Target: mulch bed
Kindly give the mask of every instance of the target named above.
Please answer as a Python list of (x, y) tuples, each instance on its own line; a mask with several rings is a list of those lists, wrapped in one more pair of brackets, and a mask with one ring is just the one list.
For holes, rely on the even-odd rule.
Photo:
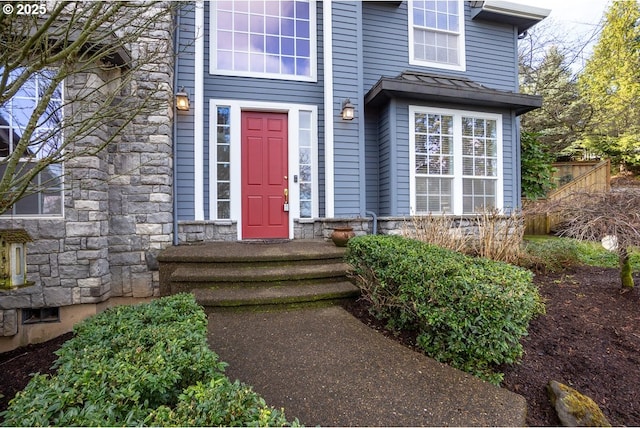
[[(521, 364), (505, 368), (504, 387), (524, 396), (528, 403), (528, 426), (558, 426), (560, 423), (547, 398), (546, 385), (551, 379), (570, 385), (595, 400), (613, 425), (640, 426), (640, 324), (640, 293), (638, 289), (625, 293), (620, 293), (618, 272), (614, 269), (581, 267), (560, 273), (535, 276), (535, 281), (546, 301), (547, 313), (532, 321), (528, 336), (523, 339), (525, 354)], [(0, 399), (0, 412), (6, 408), (8, 400), (28, 382), (30, 373), (48, 371), (55, 358), (54, 352), (72, 335), (68, 334), (51, 341), (0, 354), (0, 391), (5, 397)], [(366, 324), (411, 347), (415, 338), (411, 333), (394, 334), (385, 330), (384, 323), (369, 316), (366, 302), (359, 301), (346, 306), (348, 310)], [(640, 288), (640, 275), (636, 274), (634, 279)]]
[[(529, 410), (528, 424), (532, 426), (543, 425), (560, 425), (559, 421), (547, 398), (545, 386), (549, 380), (556, 380), (572, 387), (592, 398), (600, 407), (613, 425), (639, 426), (640, 422), (640, 320), (640, 293), (637, 288), (630, 292), (622, 293), (620, 287), (619, 270), (614, 269), (582, 267), (569, 272), (539, 276), (535, 279), (546, 302), (547, 314), (532, 321), (528, 337), (523, 340), (526, 354), (520, 365), (505, 369), (505, 387), (524, 396), (528, 400)], [(636, 273), (634, 277), (635, 283), (640, 287), (640, 276)]]
[[(554, 274), (536, 275), (534, 280), (546, 302), (546, 315), (538, 317), (531, 322), (528, 336), (523, 339), (524, 356), (520, 364), (502, 368), (505, 378), (502, 386), (525, 397), (528, 404), (527, 425), (532, 426), (561, 426), (560, 422), (548, 399), (546, 385), (551, 380), (562, 382), (590, 397), (598, 404), (613, 425), (640, 426), (640, 297), (640, 292), (637, 288), (627, 293), (620, 293), (619, 276), (618, 270), (590, 267), (581, 267)], [(371, 327), (415, 350), (415, 334), (410, 332), (393, 333), (386, 330), (385, 323), (369, 315), (367, 302), (358, 301), (346, 306), (349, 311)], [(640, 275), (636, 274), (633, 279), (640, 288)]]

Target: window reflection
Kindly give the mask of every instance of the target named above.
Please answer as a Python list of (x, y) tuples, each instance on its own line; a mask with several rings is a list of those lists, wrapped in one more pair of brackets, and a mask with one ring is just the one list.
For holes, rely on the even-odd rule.
[(217, 31), (215, 46), (216, 70), (221, 71), (233, 71), (272, 75), (286, 75), (311, 77), (313, 72), (311, 65), (314, 53), (315, 29), (311, 29), (310, 1), (300, 0), (296, 1), (276, 0), (264, 1), (251, 1), (215, 2), (213, 14)]
[[(415, 161), (414, 183), (415, 211), (419, 213), (474, 213), (496, 207), (498, 197), (497, 188), (499, 168), (497, 128), (498, 120), (464, 115), (458, 113), (442, 114), (423, 112), (415, 112), (413, 116), (414, 127), (413, 132), (414, 147), (413, 154)], [(455, 199), (453, 182), (462, 187), (461, 199)], [(461, 158), (460, 168), (454, 168), (454, 160), (457, 156)], [(454, 131), (454, 122), (459, 124), (459, 131)]]
[[(52, 85), (52, 79), (55, 72), (51, 70), (44, 70), (31, 75), (16, 93), (12, 99), (0, 106), (0, 176), (5, 174), (8, 157), (20, 150), (20, 162), (14, 172), (14, 181), (29, 173), (38, 161), (59, 153), (62, 147), (62, 127), (63, 115), (62, 86), (58, 85), (54, 90), (53, 94), (42, 115), (35, 119), (35, 123), (31, 123), (34, 111)], [(24, 197), (3, 214), (10, 215), (60, 215), (62, 211), (62, 177), (63, 173), (61, 164), (49, 164), (32, 179)], [(28, 71), (24, 67), (10, 71), (9, 83)], [(36, 125), (30, 134), (28, 142), (24, 140), (26, 128)], [(0, 69), (0, 75), (4, 70)]]
[(216, 186), (217, 200), (217, 219), (230, 219), (230, 165), (230, 110), (230, 106), (217, 106), (217, 139), (216, 144), (217, 148), (216, 153), (216, 168), (217, 188)]
[(458, 1), (437, 0), (428, 2), (416, 1), (412, 2), (412, 11), (410, 18), (413, 24), (413, 60), (424, 61), (454, 65), (460, 65), (460, 58), (462, 50), (459, 44), (461, 40), (460, 13), (458, 6)]
[(299, 116), (299, 129), (298, 133), (299, 151), (299, 155), (300, 211), (300, 218), (311, 218), (313, 214), (312, 209), (312, 202), (314, 199), (313, 188), (314, 180), (312, 170), (312, 135), (311, 131), (312, 123), (312, 116), (310, 111), (300, 111)]

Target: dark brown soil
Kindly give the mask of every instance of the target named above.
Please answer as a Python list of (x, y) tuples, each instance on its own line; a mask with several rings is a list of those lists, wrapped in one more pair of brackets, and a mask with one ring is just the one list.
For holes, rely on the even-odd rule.
[[(640, 426), (640, 353), (640, 294), (638, 288), (622, 294), (620, 287), (619, 270), (613, 269), (582, 267), (571, 272), (538, 276), (535, 281), (546, 301), (547, 314), (538, 318), (531, 323), (528, 337), (523, 340), (526, 353), (520, 365), (505, 370), (505, 387), (526, 397), (529, 404), (528, 425), (559, 425), (559, 421), (547, 398), (545, 384), (552, 379), (566, 384), (591, 397), (600, 407), (613, 425)], [(640, 284), (640, 276), (636, 273), (634, 277), (636, 284)]]
[[(546, 301), (547, 314), (532, 321), (528, 337), (523, 339), (525, 354), (521, 364), (506, 368), (503, 386), (526, 397), (529, 408), (527, 423), (531, 426), (558, 426), (560, 423), (547, 398), (545, 385), (552, 379), (568, 384), (594, 399), (613, 425), (640, 426), (640, 329), (640, 291), (636, 289), (627, 293), (620, 293), (618, 275), (615, 269), (583, 267), (558, 274), (537, 275), (535, 281)], [(54, 353), (71, 335), (66, 335), (48, 342), (0, 354), (0, 391), (5, 397), (0, 399), (0, 411), (4, 410), (9, 399), (28, 382), (31, 372), (47, 373), (55, 358)], [(384, 330), (384, 323), (370, 316), (365, 301), (359, 301), (346, 307), (362, 321), (409, 346), (413, 345), (414, 335), (405, 332), (395, 335)], [(635, 274), (636, 283), (640, 285), (640, 275)]]

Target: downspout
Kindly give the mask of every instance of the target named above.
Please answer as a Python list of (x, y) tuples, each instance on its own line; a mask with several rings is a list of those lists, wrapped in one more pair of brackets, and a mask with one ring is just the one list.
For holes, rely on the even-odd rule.
[(373, 222), (372, 229), (372, 233), (373, 235), (377, 235), (377, 225), (378, 221), (377, 220), (377, 216), (375, 212), (367, 210), (366, 212), (365, 210), (365, 216), (369, 215), (370, 216), (372, 217), (372, 224)]
[[(178, 127), (177, 122), (178, 115), (175, 101), (175, 97), (172, 93), (174, 109), (173, 108), (172, 157), (173, 157), (172, 162), (173, 166), (172, 171), (173, 217), (173, 245), (175, 246), (179, 245), (178, 222), (178, 214), (177, 191), (178, 187), (177, 178), (177, 131)], [(180, 24), (180, 7), (179, 4), (176, 8), (174, 17), (175, 29), (173, 37), (174, 49), (174, 80), (173, 88), (174, 95), (178, 85), (179, 40)]]

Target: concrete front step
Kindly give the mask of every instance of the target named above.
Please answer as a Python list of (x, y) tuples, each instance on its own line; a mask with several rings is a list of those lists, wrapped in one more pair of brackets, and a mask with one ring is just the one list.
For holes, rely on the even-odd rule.
[(208, 308), (257, 308), (278, 305), (310, 304), (320, 302), (332, 302), (357, 297), (361, 292), (355, 285), (348, 281), (331, 283), (288, 286), (267, 286), (228, 288), (216, 289), (202, 288), (192, 290), (198, 303)]
[(206, 264), (195, 266), (183, 266), (176, 269), (171, 276), (172, 283), (200, 283), (204, 282), (213, 285), (217, 282), (231, 282), (235, 283), (252, 282), (286, 281), (321, 278), (344, 277), (349, 267), (346, 263), (324, 263), (310, 265), (306, 264), (282, 266), (271, 266), (267, 265), (253, 266), (247, 266), (243, 268), (220, 266), (211, 266)]
[(320, 240), (294, 240), (277, 244), (244, 242), (211, 242), (199, 245), (184, 245), (169, 247), (162, 251), (158, 257), (159, 264), (182, 263), (233, 263), (237, 262), (244, 263), (254, 263), (260, 261), (276, 262), (281, 261), (334, 259), (344, 257), (345, 249)]
[(270, 286), (298, 286), (319, 285), (345, 281), (347, 276), (343, 275), (326, 278), (288, 279), (270, 281), (257, 281), (253, 282), (247, 281), (217, 281), (189, 282), (181, 282), (173, 281), (171, 284), (171, 294), (186, 292), (190, 292), (195, 289), (214, 289), (219, 290), (227, 288), (244, 288), (242, 287), (254, 288)]
[(201, 245), (172, 247), (165, 250), (158, 257), (160, 264), (160, 289), (161, 295), (189, 292), (195, 293), (198, 302), (209, 309), (222, 308), (248, 308), (281, 305), (289, 306), (317, 305), (321, 302), (332, 302), (359, 296), (359, 290), (347, 278), (348, 265), (343, 261), (345, 250), (323, 241), (295, 240), (275, 243), (212, 242)]

